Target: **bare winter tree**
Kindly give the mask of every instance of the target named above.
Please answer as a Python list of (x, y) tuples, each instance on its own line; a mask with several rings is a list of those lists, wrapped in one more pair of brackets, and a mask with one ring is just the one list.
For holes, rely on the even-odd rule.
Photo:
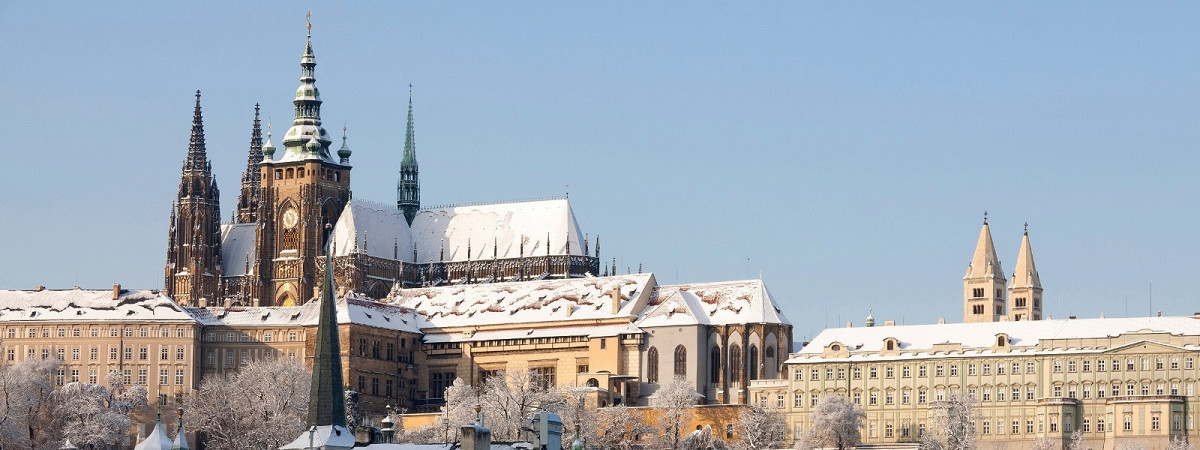
[(1033, 444), (1033, 450), (1057, 450), (1058, 444), (1055, 440), (1045, 436), (1041, 436), (1036, 439)]
[(622, 405), (600, 408), (595, 412), (596, 420), (595, 424), (598, 429), (593, 439), (589, 441), (596, 450), (631, 450), (639, 448), (638, 441), (641, 435), (653, 433), (655, 429), (645, 423), (644, 417), (641, 411)]
[(473, 423), (476, 418), (475, 406), (479, 404), (479, 399), (474, 389), (461, 378), (456, 378), (451, 386), (446, 389), (444, 397), (446, 403), (442, 408), (442, 412), (448, 420), (448, 425), (456, 428), (462, 425)]
[(936, 402), (932, 405), (931, 412), (932, 422), (930, 432), (923, 437), (921, 444), (922, 450), (975, 450), (977, 446), (974, 425), (977, 418), (975, 398), (952, 395), (945, 400)]
[(785, 436), (786, 424), (782, 413), (777, 410), (763, 408), (755, 406), (750, 406), (742, 410), (734, 425), (739, 439), (733, 447), (738, 450), (754, 450), (775, 449), (781, 446)]
[(32, 449), (43, 448), (59, 441), (59, 433), (52, 425), (56, 402), (54, 377), (61, 363), (53, 358), (43, 360), (34, 358), (28, 358), (14, 365), (0, 369), (0, 413), (0, 448), (9, 449), (25, 448)]
[(797, 440), (796, 448), (831, 448), (835, 447), (841, 450), (851, 447), (857, 447), (861, 442), (861, 431), (865, 414), (859, 406), (843, 396), (837, 395), (826, 395), (818, 402), (813, 411), (810, 425)]
[(547, 387), (546, 383), (533, 371), (511, 371), (498, 374), (487, 379), (479, 396), (487, 426), (492, 429), (493, 439), (499, 441), (516, 441), (521, 439), (521, 428), (527, 426), (528, 422), (539, 409), (553, 410), (562, 399)]
[(203, 382), (195, 395), (187, 403), (188, 412), (185, 416), (186, 426), (206, 436), (205, 447), (217, 450), (276, 448), (291, 441), (303, 431), (306, 417), (311, 376), (299, 360), (288, 358), (251, 362), (226, 380), (213, 376)]
[(560, 416), (563, 426), (563, 443), (571, 443), (577, 438), (581, 438), (583, 442), (591, 443), (595, 441), (597, 435), (596, 420), (597, 409), (591, 405), (587, 398), (587, 394), (594, 388), (579, 386), (568, 386), (559, 388), (555, 391), (560, 399), (550, 410)]
[(128, 415), (136, 410), (145, 408), (148, 403), (146, 387), (139, 385), (125, 386), (123, 376), (119, 371), (112, 371), (108, 376), (108, 385), (74, 382), (66, 384), (57, 393), (58, 407), (55, 415), (64, 437), (77, 445), (82, 445), (97, 449), (116, 448), (127, 443), (127, 431), (133, 424)]
[(1071, 435), (1070, 440), (1065, 450), (1088, 450), (1084, 437), (1082, 430), (1076, 429)]
[(658, 448), (669, 448), (675, 450), (679, 450), (681, 446), (682, 434), (685, 427), (692, 417), (692, 409), (695, 405), (699, 396), (685, 379), (677, 377), (671, 381), (662, 385), (650, 396), (650, 406), (655, 407), (661, 410), (660, 423), (660, 431)]

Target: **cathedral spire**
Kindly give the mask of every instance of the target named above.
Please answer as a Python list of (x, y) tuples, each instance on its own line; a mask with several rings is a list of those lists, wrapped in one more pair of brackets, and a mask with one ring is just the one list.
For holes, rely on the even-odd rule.
[(206, 153), (202, 114), (200, 101), (201, 97), (201, 91), (197, 90), (195, 96), (195, 102), (191, 133), (189, 144), (188, 153), (184, 165), (184, 171), (205, 171), (209, 168)]
[(1001, 264), (997, 256), (985, 211), (984, 219), (974, 253), (963, 280), (964, 286), (964, 322), (995, 322), (1006, 316), (1007, 306), (1005, 294), (1006, 282)]
[(410, 83), (408, 112), (403, 155), (397, 192), (397, 205), (402, 211), (410, 226), (420, 208), (420, 198), (419, 173), (415, 150), (415, 138), (413, 120), (413, 110), (412, 87)]
[(320, 109), (322, 102), (319, 91), (315, 85), (315, 68), (316, 64), (311, 39), (311, 20), (307, 25), (308, 30), (305, 49), (300, 62), (301, 70), (300, 85), (297, 89), (294, 98), (295, 112), (293, 125), (284, 136), (283, 144), (286, 149), (285, 159), (292, 155), (298, 155), (302, 159), (309, 155), (306, 145), (314, 135), (321, 145), (317, 156), (331, 163), (335, 163), (329, 153), (329, 147), (332, 142), (321, 125)]
[(1041, 288), (1040, 280), (1035, 265), (1028, 233), (1028, 224), (1026, 224), (1012, 279), (1012, 286), (1019, 287), (1034, 287)]
[(1008, 289), (1011, 305), (1009, 315), (1011, 320), (1040, 320), (1042, 316), (1042, 287), (1035, 263), (1028, 234), (1028, 224), (1026, 224), (1014, 270)]
[(1003, 280), (1003, 273), (997, 255), (987, 220), (987, 213), (985, 212), (984, 219), (973, 257), (967, 271), (965, 278), (974, 278), (997, 277)]
[(241, 190), (239, 194), (236, 212), (233, 219), (237, 223), (249, 223), (257, 221), (257, 212), (259, 200), (259, 191), (261, 184), (258, 166), (264, 159), (262, 134), (260, 116), (260, 106), (256, 102), (246, 168), (242, 176)]
[(200, 98), (200, 91), (197, 91), (188, 151), (184, 161), (172, 219), (164, 284), (167, 294), (183, 305), (193, 305), (203, 298), (214, 300), (219, 296), (218, 282), (222, 273), (220, 234), (220, 219), (219, 190), (206, 154)]

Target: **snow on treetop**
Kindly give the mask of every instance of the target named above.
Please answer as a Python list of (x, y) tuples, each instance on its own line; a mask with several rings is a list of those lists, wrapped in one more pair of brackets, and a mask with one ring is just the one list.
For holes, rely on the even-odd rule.
[(171, 299), (163, 294), (153, 291), (135, 291), (121, 290), (118, 299), (113, 299), (113, 290), (85, 290), (84, 289), (54, 290), (45, 289), (34, 291), (10, 290), (0, 290), (0, 322), (35, 321), (51, 322), (58, 321), (84, 322), (99, 321), (178, 320), (189, 321), (196, 320)]
[[(628, 317), (637, 314), (629, 300), (640, 295), (652, 286), (652, 275), (647, 273), (608, 277), (516, 282), (408, 289), (403, 289), (394, 297), (384, 301), (418, 310), (433, 327), (452, 327), (485, 324), (507, 324)], [(619, 289), (622, 304), (618, 313), (614, 314), (611, 307), (612, 291), (614, 287)]]

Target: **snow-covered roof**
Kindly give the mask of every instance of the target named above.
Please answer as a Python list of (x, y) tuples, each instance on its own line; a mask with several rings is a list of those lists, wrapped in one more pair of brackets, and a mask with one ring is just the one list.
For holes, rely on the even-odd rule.
[(412, 239), (407, 222), (401, 211), (395, 207), (356, 200), (351, 200), (344, 208), (333, 230), (333, 245), (335, 249), (335, 256), (345, 256), (354, 252), (363, 252), (371, 256), (394, 260), (412, 262)]
[[(420, 311), (431, 327), (455, 327), (485, 324), (506, 324), (548, 322), (566, 320), (584, 320), (628, 317), (636, 315), (639, 311), (633, 311), (635, 302), (630, 301), (652, 287), (652, 275), (647, 273), (618, 276), (500, 283), (405, 289), (386, 301)], [(622, 304), (618, 313), (611, 312), (612, 287), (619, 287)]]
[(561, 337), (606, 337), (617, 336), (621, 334), (635, 334), (643, 332), (639, 328), (629, 323), (601, 325), (581, 325), (535, 328), (526, 328), (499, 330), (486, 330), (468, 334), (458, 332), (446, 333), (428, 333), (424, 335), (424, 342), (429, 343), (460, 342), (479, 342), (496, 340)]
[[(317, 326), (319, 319), (319, 301), (310, 301), (301, 306), (283, 307), (278, 306), (266, 307), (237, 307), (233, 308), (215, 307), (203, 308), (199, 307), (187, 308), (204, 326), (261, 326), (268, 327), (291, 326)], [(340, 297), (336, 303), (338, 324), (356, 324), (388, 329), (418, 333), (422, 318), (411, 309), (354, 297)]]
[(160, 419), (157, 420), (154, 428), (145, 439), (134, 447), (134, 450), (171, 450), (173, 445), (172, 441), (167, 434)]
[(307, 429), (292, 442), (280, 447), (280, 450), (294, 450), (328, 448), (342, 448), (349, 449), (355, 447), (355, 441), (353, 433), (346, 426), (336, 425), (321, 425), (315, 427), (315, 431), (310, 439), (309, 431)]
[[(412, 237), (417, 246), (417, 262), (440, 261), (444, 244), (445, 261), (460, 261), (498, 258), (517, 258), (522, 256), (522, 240), (525, 256), (563, 255), (568, 253), (574, 255), (583, 255), (583, 237), (567, 199), (557, 199), (424, 209), (418, 212), (412, 224)], [(469, 243), (471, 255), (467, 254)]]
[(883, 349), (887, 338), (896, 338), (899, 350), (906, 353), (929, 352), (938, 344), (959, 344), (965, 349), (989, 351), (995, 345), (999, 334), (1006, 334), (1008, 338), (1006, 345), (1013, 349), (1037, 349), (1045, 340), (1117, 337), (1124, 334), (1167, 333), (1182, 335), (1200, 335), (1200, 320), (1192, 317), (1138, 317), (1134, 318), (1107, 318), (943, 324), (900, 326), (833, 328), (824, 330), (802, 349), (788, 362), (799, 362), (820, 354), (831, 344), (837, 342), (849, 349), (852, 359), (858, 354), (867, 355), (876, 354)]
[(38, 291), (0, 290), (0, 322), (22, 322), (29, 321), (52, 322), (58, 321), (71, 322), (136, 321), (157, 320), (195, 322), (195, 318), (166, 295), (155, 291), (137, 291), (121, 290), (119, 298), (114, 300), (112, 290), (85, 290), (79, 289), (57, 290), (44, 289)]
[(716, 325), (752, 323), (789, 324), (788, 320), (773, 299), (762, 280), (752, 280), (660, 286), (657, 296), (649, 302), (655, 307), (648, 309), (637, 323), (641, 327), (698, 323)]
[(225, 224), (221, 226), (221, 242), (222, 264), (224, 276), (241, 276), (246, 274), (250, 263), (254, 259), (257, 223), (243, 223), (241, 224)]

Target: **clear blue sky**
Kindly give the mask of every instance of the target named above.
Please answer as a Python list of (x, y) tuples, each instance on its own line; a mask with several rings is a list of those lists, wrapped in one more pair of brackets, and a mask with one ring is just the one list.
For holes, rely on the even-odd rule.
[(985, 209), (989, 212), (1004, 269), (1011, 274), (1025, 220), (1030, 230), (1050, 316), (1191, 314), (1197, 306), (1200, 118), (1200, 9), (1196, 3), (1006, 2), (763, 3), (750, 7), (720, 3), (437, 2), (354, 5), (282, 2), (117, 3), (2, 2), (0, 11), (0, 212), (0, 288), (125, 286), (157, 289), (162, 284), (167, 222), (188, 140), (194, 89), (202, 89), (207, 142), (228, 220), (246, 158), (254, 103), (282, 130), (290, 120), (307, 8), (313, 10), (313, 36), (327, 129), (349, 128), (355, 198), (393, 202), (402, 141), (408, 83), (415, 85), (417, 143), (425, 204), (507, 200), (569, 193), (584, 231), (602, 237), (602, 258), (653, 271), (664, 284), (763, 277), (793, 323), (797, 341), (850, 319), (859, 325), (872, 304), (877, 319), (911, 324), (961, 320), (962, 281)]

